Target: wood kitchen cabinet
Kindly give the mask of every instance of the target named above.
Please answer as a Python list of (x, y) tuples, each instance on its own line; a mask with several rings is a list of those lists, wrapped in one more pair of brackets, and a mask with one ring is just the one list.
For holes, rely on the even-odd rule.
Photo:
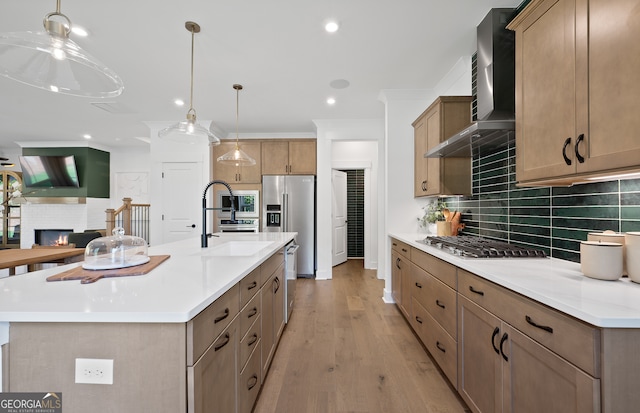
[(391, 255), (392, 263), (392, 297), (406, 318), (410, 319), (411, 298), (410, 295), (411, 289), (410, 284), (411, 280), (410, 265), (410, 246), (393, 238)]
[(271, 260), (275, 260), (271, 264), (277, 264), (278, 266), (271, 274), (262, 287), (262, 354), (262, 381), (265, 378), (285, 324), (284, 317), (284, 313), (285, 299), (284, 294), (285, 270), (284, 266), (283, 255), (276, 254)]
[(236, 360), (238, 349), (237, 322), (235, 318), (215, 342), (211, 345), (200, 359), (193, 366), (187, 369), (189, 387), (188, 404), (190, 413), (221, 413), (236, 412), (237, 371)]
[(237, 166), (224, 164), (217, 162), (217, 158), (230, 151), (234, 150), (236, 145), (236, 141), (222, 141), (220, 145), (213, 146), (211, 150), (212, 169), (211, 174), (212, 178), (226, 181), (231, 184), (236, 183), (261, 183), (261, 141), (239, 141), (240, 147), (243, 151), (256, 160), (256, 164), (251, 166)]
[(452, 135), (470, 124), (471, 120), (471, 96), (440, 96), (411, 124), (414, 128), (414, 197), (441, 195), (465, 195), (471, 193), (471, 158), (467, 157), (459, 158), (424, 158), (424, 153), (447, 139)]
[(461, 296), (459, 300), (460, 327), (459, 350), (459, 392), (473, 412), (600, 412), (599, 390), (601, 382), (581, 370), (466, 298)]
[(262, 142), (262, 175), (316, 175), (316, 140), (305, 140), (301, 139), (288, 141), (272, 140)]
[(640, 92), (640, 44), (640, 27), (633, 18), (637, 9), (637, 0), (533, 0), (507, 27), (516, 32), (516, 175), (520, 185), (564, 185), (582, 182), (589, 176), (603, 176), (640, 170), (640, 141), (636, 133), (640, 125), (640, 117), (636, 115), (635, 102)]
[(459, 280), (458, 309), (458, 382), (460, 394), (474, 412), (600, 412), (600, 368), (597, 342), (600, 337), (598, 330), (507, 291), (502, 288), (462, 270)]

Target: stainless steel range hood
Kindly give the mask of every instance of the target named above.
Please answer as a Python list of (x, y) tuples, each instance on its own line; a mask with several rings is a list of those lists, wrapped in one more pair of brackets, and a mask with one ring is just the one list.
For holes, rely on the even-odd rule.
[(475, 121), (445, 141), (425, 153), (424, 157), (469, 157), (482, 148), (491, 149), (502, 146), (514, 137), (515, 121), (515, 40), (513, 32), (504, 28), (514, 16), (514, 8), (493, 8), (485, 17), (477, 28), (477, 49), (476, 68), (474, 72), (475, 87), (476, 113), (469, 118)]

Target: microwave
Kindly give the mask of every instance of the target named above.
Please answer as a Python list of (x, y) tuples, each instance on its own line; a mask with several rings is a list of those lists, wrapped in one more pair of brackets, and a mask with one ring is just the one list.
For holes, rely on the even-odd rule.
[[(259, 190), (233, 190), (234, 198), (234, 203), (236, 211), (235, 215), (236, 219), (251, 218), (259, 218), (260, 204), (260, 194)], [(230, 218), (231, 199), (229, 192), (226, 190), (218, 190), (217, 195), (217, 208), (223, 208), (223, 211), (217, 211), (220, 218)]]

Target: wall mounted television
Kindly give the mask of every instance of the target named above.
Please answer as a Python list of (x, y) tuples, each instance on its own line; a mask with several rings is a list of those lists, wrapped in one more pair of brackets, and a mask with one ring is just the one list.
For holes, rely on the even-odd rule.
[(32, 188), (79, 187), (79, 182), (74, 155), (64, 156), (43, 156), (29, 155), (27, 156), (20, 156), (19, 160), (21, 166), (23, 183), (25, 187)]

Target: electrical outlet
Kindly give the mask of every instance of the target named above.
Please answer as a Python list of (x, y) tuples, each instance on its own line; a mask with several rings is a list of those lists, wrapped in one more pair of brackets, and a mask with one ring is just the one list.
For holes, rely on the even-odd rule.
[(113, 359), (90, 359), (76, 358), (75, 369), (75, 383), (100, 384), (113, 384)]

